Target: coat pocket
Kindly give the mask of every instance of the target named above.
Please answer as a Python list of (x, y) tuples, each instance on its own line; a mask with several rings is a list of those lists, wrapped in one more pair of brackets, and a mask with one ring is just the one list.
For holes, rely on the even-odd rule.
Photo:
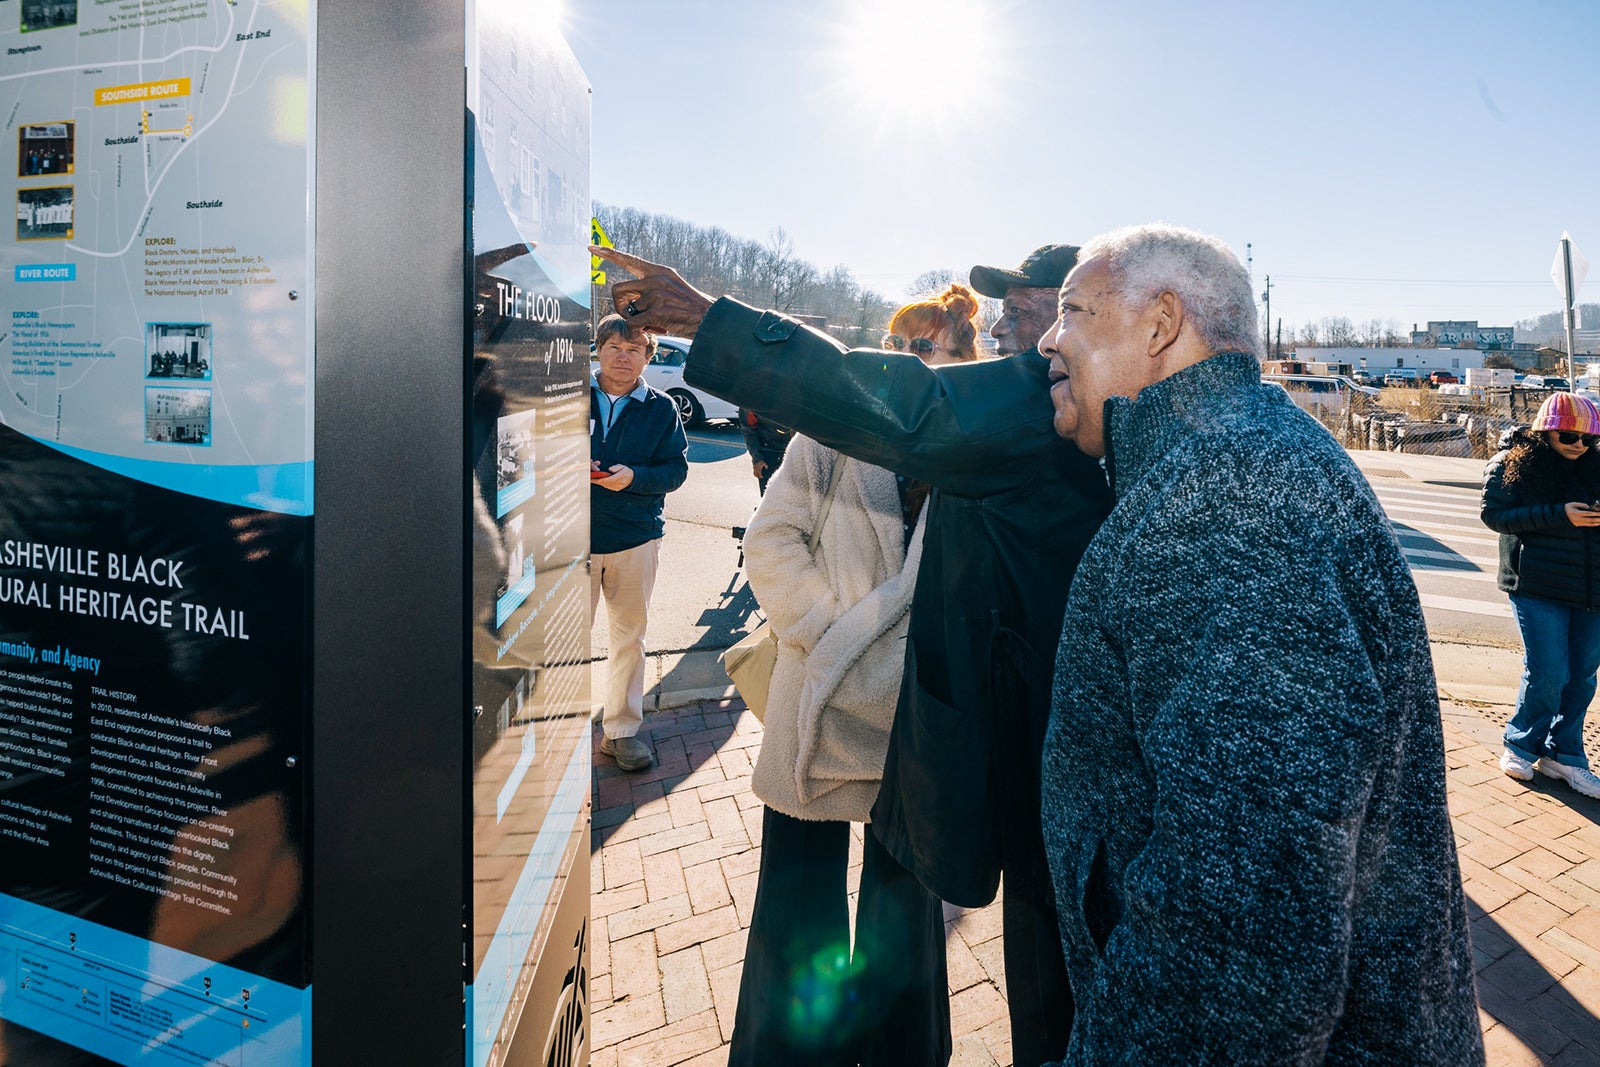
[(918, 681), (915, 643), (907, 655), (906, 683), (896, 715), (896, 787), (906, 833), (922, 868), (916, 872), (930, 891), (962, 907), (981, 907), (993, 900), (1000, 872), (1000, 837), (996, 823), (991, 765), (992, 729), (986, 709), (958, 710), (932, 696)]
[(1048, 900), (1049, 873), (1041, 831), (1041, 762), (1051, 697), (1051, 668), (1020, 633), (1007, 629), (997, 630), (992, 646), (989, 679), (992, 732), (997, 739), (993, 755), (996, 803), (1007, 840), (1007, 877), (1014, 871), (1030, 884), (1041, 886)]
[(1072, 879), (1058, 896), (1058, 902), (1066, 921), (1062, 923), (1064, 940), (1075, 953), (1099, 959), (1117, 922), (1117, 910), (1109, 899), (1106, 891), (1109, 875), (1105, 840), (1097, 836), (1078, 841), (1073, 863), (1063, 872)]

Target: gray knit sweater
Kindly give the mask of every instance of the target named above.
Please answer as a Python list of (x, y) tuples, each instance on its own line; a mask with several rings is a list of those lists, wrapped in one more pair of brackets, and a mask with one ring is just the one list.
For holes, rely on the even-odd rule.
[(1043, 822), (1077, 1014), (1066, 1064), (1482, 1064), (1465, 908), (1446, 801), (1441, 723), (1426, 631), (1415, 587), (1386, 519), (1359, 471), (1329, 435), (1274, 386), (1262, 385), (1252, 356), (1224, 353), (1106, 407), (1110, 471), (1119, 503), (1088, 549), (1073, 584), (1058, 658), (1053, 709), (1044, 755)]

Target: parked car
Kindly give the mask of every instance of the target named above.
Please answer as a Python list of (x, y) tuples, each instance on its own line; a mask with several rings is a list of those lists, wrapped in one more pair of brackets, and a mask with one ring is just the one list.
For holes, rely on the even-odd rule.
[(1367, 371), (1363, 370), (1353, 370), (1350, 377), (1354, 383), (1365, 386), (1372, 386), (1376, 384), (1381, 384), (1378, 378)]
[(1432, 372), (1429, 376), (1429, 383), (1436, 387), (1441, 385), (1450, 384), (1452, 385), (1460, 383), (1460, 378), (1452, 372), (1443, 369)]
[(1538, 388), (1567, 391), (1571, 386), (1565, 377), (1552, 376), (1526, 375), (1519, 384), (1526, 388)]
[(1351, 378), (1340, 376), (1281, 374), (1262, 374), (1262, 380), (1282, 387), (1296, 404), (1313, 413), (1341, 414), (1349, 408), (1353, 397), (1371, 398), (1378, 395), (1379, 390), (1355, 383)]
[[(670, 336), (659, 336), (657, 340), (657, 351), (643, 370), (643, 377), (647, 384), (671, 397), (685, 426), (697, 426), (709, 420), (737, 420), (738, 410), (736, 406), (713, 395), (685, 384), (683, 380), (684, 369), (691, 343), (688, 339)], [(591, 360), (591, 373), (598, 371), (598, 363)]]
[(1383, 384), (1387, 387), (1407, 387), (1416, 388), (1420, 386), (1420, 380), (1416, 370), (1409, 368), (1397, 368), (1384, 373)]

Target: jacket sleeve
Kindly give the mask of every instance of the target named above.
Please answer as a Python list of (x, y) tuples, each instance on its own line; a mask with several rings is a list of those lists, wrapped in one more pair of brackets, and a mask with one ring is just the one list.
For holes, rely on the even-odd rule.
[[(1142, 848), (1123, 868), (1121, 914), (1108, 915), (1095, 986), (1075, 993), (1077, 1012), (1066, 1065), (1171, 1062), (1181, 1041), (1187, 1061), (1285, 1065), (1320, 1064), (1340, 1014), (1352, 960), (1353, 902), (1360, 896), (1356, 858), (1385, 746), (1410, 725), (1394, 721), (1333, 561), (1342, 549), (1328, 536), (1300, 542), (1257, 500), (1253, 513), (1220, 529), (1214, 518), (1218, 496), (1203, 493), (1186, 515), (1154, 519), (1125, 558), (1125, 635), (1112, 639), (1126, 657), (1128, 694), (1140, 747), (1128, 769), (1108, 765), (1084, 770), (1098, 775), (1143, 774), (1153, 792), (1152, 825)], [(1249, 509), (1249, 475), (1234, 472), (1228, 506)], [(1315, 655), (1291, 652), (1304, 634)], [(1081, 864), (1098, 868), (1092, 841)]]
[(757, 428), (750, 424), (748, 412), (744, 408), (740, 408), (737, 416), (741, 433), (747, 452), (754, 462), (762, 459), (759, 434)]
[(633, 466), (634, 479), (623, 491), (646, 495), (663, 495), (679, 488), (687, 478), (687, 438), (681, 422), (670, 400), (665, 400), (666, 406), (671, 415), (670, 420), (664, 420), (663, 430), (648, 464)]
[(913, 356), (874, 350), (849, 351), (830, 338), (772, 311), (762, 312), (725, 297), (714, 304), (696, 333), (684, 380), (746, 408), (752, 408), (832, 449), (963, 496), (982, 497), (1027, 485), (1048, 450), (1074, 448), (1055, 434), (1046, 360), (1032, 355), (932, 369)]
[(844, 461), (806, 438), (797, 436), (791, 442), (786, 458), (770, 482), (743, 540), (751, 586), (758, 603), (780, 637), (808, 651), (839, 613), (837, 594), (821, 563), (809, 550), (809, 539), (815, 526), (832, 464)]
[(1481, 501), (1480, 516), (1486, 526), (1500, 534), (1520, 534), (1571, 527), (1562, 504), (1546, 503), (1523, 504), (1504, 484), (1506, 453), (1501, 452), (1491, 460), (1485, 472)]

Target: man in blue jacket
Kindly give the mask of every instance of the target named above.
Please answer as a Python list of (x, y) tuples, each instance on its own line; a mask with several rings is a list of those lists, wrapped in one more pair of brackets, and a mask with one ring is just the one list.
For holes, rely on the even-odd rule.
[(613, 757), (623, 771), (642, 771), (653, 764), (653, 752), (637, 735), (642, 724), (647, 615), (658, 566), (665, 495), (681, 486), (687, 477), (687, 440), (673, 400), (644, 383), (642, 371), (656, 347), (652, 335), (632, 329), (621, 316), (612, 314), (599, 321), (594, 339), (599, 367), (591, 382), (591, 545), (590, 566), (591, 614), (604, 594), (607, 606), (610, 654), (609, 674), (604, 701), (602, 752)]

